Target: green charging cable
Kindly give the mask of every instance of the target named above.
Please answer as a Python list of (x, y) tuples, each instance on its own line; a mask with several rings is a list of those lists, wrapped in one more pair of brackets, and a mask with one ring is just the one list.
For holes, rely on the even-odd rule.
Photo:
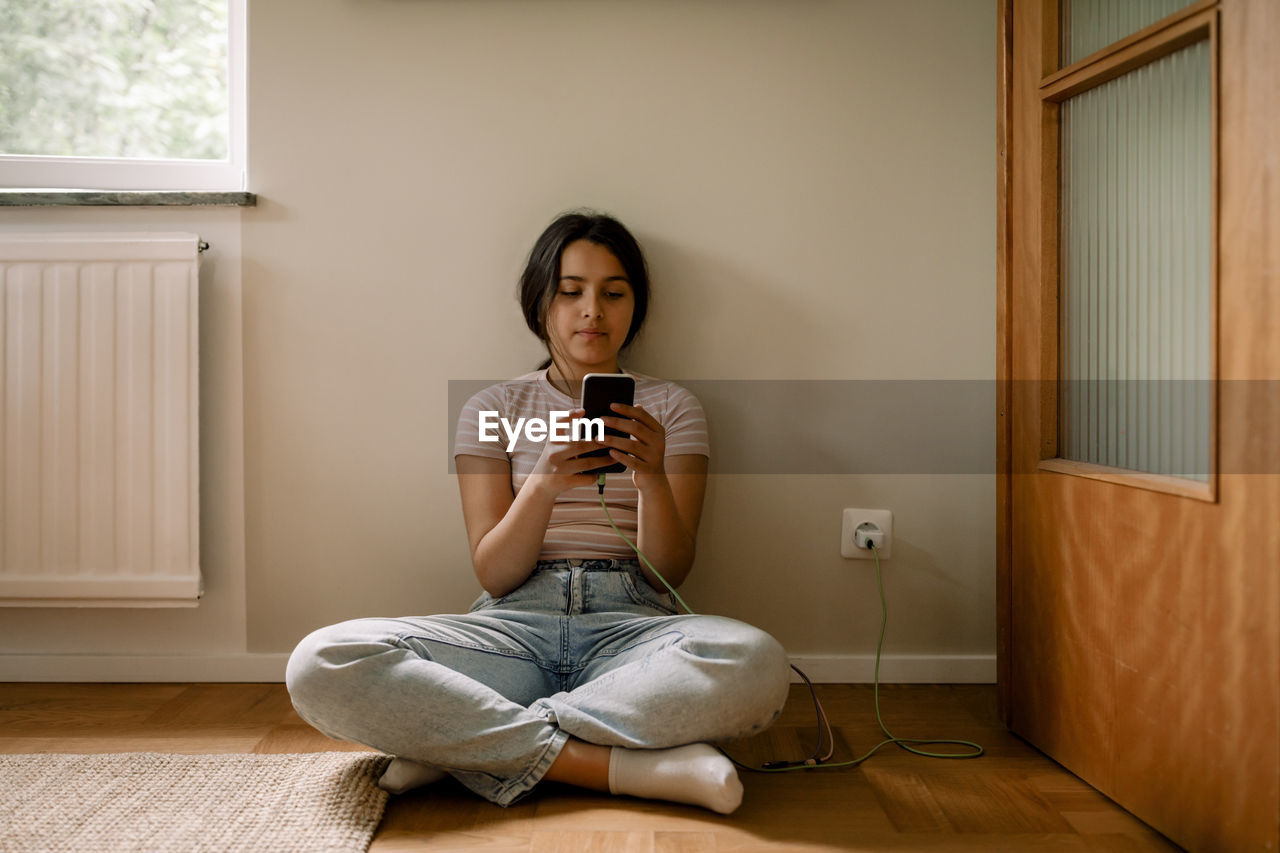
[[(984, 748), (975, 742), (959, 739), (924, 739), (895, 737), (887, 728), (882, 718), (879, 701), (879, 671), (887, 620), (887, 605), (877, 547), (871, 545), (876, 567), (876, 577), (882, 612), (882, 619), (876, 651), (874, 678), (874, 702), (877, 722), (886, 738), (859, 758), (842, 762), (830, 762), (816, 757), (796, 762), (772, 762), (761, 769), (742, 763), (725, 753), (736, 766), (758, 772), (785, 772), (810, 769), (847, 767), (861, 764), (886, 745), (894, 744), (907, 751), (925, 757), (947, 759), (965, 759), (976, 758), (984, 754)], [(605, 474), (600, 474), (597, 479), (600, 501), (607, 520), (615, 531), (632, 549), (653, 575), (658, 578), (689, 615), (696, 615), (692, 609), (630, 539), (618, 527), (611, 517), (604, 498)], [(814, 692), (814, 698), (820, 721), (818, 751), (822, 748), (821, 739), (825, 730), (830, 737), (830, 726)], [(918, 746), (951, 745), (971, 748), (969, 752), (933, 752), (918, 748)], [(800, 674), (813, 692), (814, 688), (806, 675), (792, 665), (793, 669)]]

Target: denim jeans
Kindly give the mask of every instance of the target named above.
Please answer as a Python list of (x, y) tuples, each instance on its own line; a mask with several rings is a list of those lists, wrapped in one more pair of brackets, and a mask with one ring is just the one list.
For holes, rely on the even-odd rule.
[(569, 737), (604, 746), (659, 748), (747, 736), (768, 727), (780, 713), (789, 688), (788, 658), (779, 643), (763, 631), (723, 616), (677, 615), (673, 595), (652, 589), (633, 560), (557, 560), (541, 562), (522, 586), (498, 600), (482, 594), (466, 615), (355, 619), (315, 631), (300, 643), (288, 662), (286, 682), (297, 713), (323, 733), (446, 770), (467, 787), (496, 804), (509, 805), (530, 791), (549, 769)]

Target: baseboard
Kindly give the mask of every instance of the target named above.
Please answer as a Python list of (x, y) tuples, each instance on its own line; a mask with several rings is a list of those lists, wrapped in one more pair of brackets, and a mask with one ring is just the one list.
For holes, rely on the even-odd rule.
[(288, 653), (262, 654), (241, 653), (217, 655), (69, 655), (0, 654), (0, 682), (283, 682)]
[[(181, 655), (0, 655), (0, 682), (283, 682), (288, 654)], [(880, 679), (882, 683), (993, 683), (997, 680), (995, 655), (884, 655), (881, 660)], [(875, 675), (875, 655), (792, 656), (792, 662), (817, 683), (872, 683)]]
[[(995, 655), (897, 655), (883, 654), (880, 663), (879, 679), (881, 683), (995, 683), (997, 674)], [(875, 655), (853, 655), (807, 656), (791, 656), (791, 662), (800, 669), (815, 683), (873, 683), (875, 679)], [(793, 681), (800, 682), (800, 678), (793, 673)]]

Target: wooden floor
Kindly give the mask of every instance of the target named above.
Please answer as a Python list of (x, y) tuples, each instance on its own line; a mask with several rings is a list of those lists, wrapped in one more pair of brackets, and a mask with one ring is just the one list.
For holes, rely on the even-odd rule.
[[(898, 736), (963, 738), (983, 744), (988, 754), (975, 760), (934, 760), (887, 747), (860, 767), (775, 774), (742, 773), (746, 791), (742, 808), (725, 817), (698, 808), (596, 794), (548, 784), (508, 810), (486, 803), (450, 780), (392, 799), (370, 850), (379, 853), (408, 850), (673, 852), (878, 850), (913, 851), (1130, 851), (1177, 850), (1172, 844), (1003, 728), (996, 716), (993, 686), (914, 686), (882, 687), (881, 704), (886, 724)], [(297, 717), (281, 684), (0, 684), (0, 753), (71, 752), (276, 753), (362, 748), (320, 736)], [(745, 762), (802, 757), (810, 752), (816, 731), (808, 693), (796, 686), (781, 720), (764, 735), (727, 747)], [(838, 758), (860, 755), (880, 740), (869, 686), (819, 685), (819, 689), (837, 732)]]

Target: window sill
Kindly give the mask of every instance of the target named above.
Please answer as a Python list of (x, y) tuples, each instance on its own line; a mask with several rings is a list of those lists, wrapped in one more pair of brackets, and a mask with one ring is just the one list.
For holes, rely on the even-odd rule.
[(257, 194), (246, 192), (197, 191), (126, 191), (104, 190), (64, 190), (42, 189), (38, 190), (0, 190), (0, 207), (47, 206), (236, 206), (249, 207), (256, 206)]

